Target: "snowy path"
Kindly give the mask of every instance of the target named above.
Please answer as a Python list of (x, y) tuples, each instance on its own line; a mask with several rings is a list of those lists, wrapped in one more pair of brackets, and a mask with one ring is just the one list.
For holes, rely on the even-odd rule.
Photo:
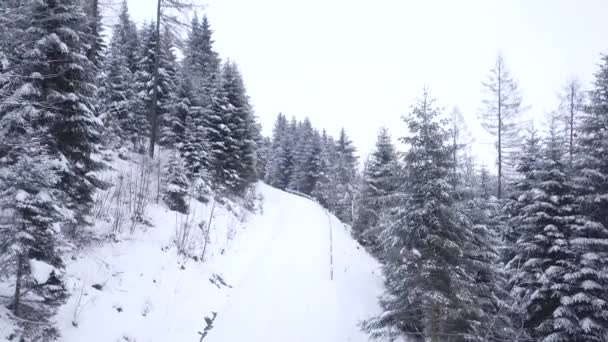
[[(270, 236), (261, 247), (261, 251), (249, 266), (248, 271), (232, 291), (226, 305), (220, 309), (213, 328), (205, 339), (206, 342), (227, 342), (236, 341), (267, 342), (304, 341), (308, 342), (367, 341), (367, 337), (358, 328), (359, 321), (373, 315), (377, 310), (376, 298), (381, 288), (378, 265), (351, 238), (342, 224), (332, 216), (328, 216), (316, 203), (262, 185), (262, 192), (266, 199), (264, 221), (273, 225), (270, 229)], [(330, 219), (333, 229), (335, 279), (330, 281), (329, 228)]]

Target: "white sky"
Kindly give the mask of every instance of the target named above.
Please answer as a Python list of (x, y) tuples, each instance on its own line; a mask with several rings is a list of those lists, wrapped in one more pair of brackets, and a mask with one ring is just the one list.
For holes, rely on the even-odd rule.
[[(521, 0), (515, 1), (473, 0), (366, 0), (206, 0), (206, 13), (215, 32), (216, 50), (223, 56), (236, 60), (241, 67), (251, 101), (268, 135), (278, 112), (301, 119), (308, 116), (316, 128), (325, 128), (335, 137), (343, 125), (356, 144), (362, 157), (373, 148), (378, 128), (383, 124), (389, 128), (394, 138), (404, 135), (405, 126), (400, 119), (426, 85), (448, 112), (456, 104), (464, 114), (477, 137), (477, 148), (483, 161), (493, 164), (494, 156), (488, 138), (476, 122), (482, 95), (481, 82), (494, 64), (497, 54), (502, 53), (511, 72), (518, 79), (526, 104), (531, 105), (528, 115), (539, 117), (557, 106), (556, 94), (569, 77), (577, 76), (586, 84), (591, 80), (602, 51), (608, 52), (608, 43), (605, 39), (608, 23), (605, 19), (608, 3), (604, 0)], [(156, 0), (129, 0), (132, 15), (139, 21), (153, 17)]]

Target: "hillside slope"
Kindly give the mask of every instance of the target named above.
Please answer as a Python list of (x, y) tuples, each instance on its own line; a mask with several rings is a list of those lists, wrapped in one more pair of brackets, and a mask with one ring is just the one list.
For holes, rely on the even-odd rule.
[[(382, 287), (379, 266), (351, 237), (346, 227), (314, 202), (259, 183), (257, 191), (264, 198), (259, 213), (239, 214), (222, 206), (217, 206), (213, 215), (213, 229), (204, 263), (180, 256), (175, 247), (175, 227), (179, 217), (162, 204), (150, 204), (147, 216), (151, 226), (129, 235), (124, 234), (114, 243), (101, 242), (98, 247), (88, 248), (66, 259), (65, 278), (70, 297), (53, 319), (61, 334), (60, 342), (103, 342), (126, 341), (135, 342), (198, 341), (222, 342), (235, 341), (366, 341), (367, 337), (357, 328), (360, 321), (378, 312), (377, 299)], [(195, 209), (199, 218), (211, 217), (210, 205), (196, 202)], [(333, 240), (333, 281), (330, 277), (330, 226)]]

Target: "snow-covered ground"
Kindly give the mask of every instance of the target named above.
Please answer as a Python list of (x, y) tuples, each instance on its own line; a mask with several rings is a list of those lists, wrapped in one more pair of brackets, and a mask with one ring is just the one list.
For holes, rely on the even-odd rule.
[[(305, 342), (367, 341), (367, 337), (358, 329), (358, 322), (378, 312), (377, 297), (381, 290), (378, 264), (351, 238), (344, 225), (314, 202), (261, 185), (260, 189), (266, 199), (265, 212), (258, 223), (269, 237), (261, 246), (261, 253), (253, 260), (242, 278), (231, 292), (230, 298), (225, 305), (217, 310), (218, 316), (208, 336), (208, 342), (250, 341), (271, 342)], [(333, 234), (333, 281), (330, 277), (330, 226)]]
[[(211, 223), (212, 231), (204, 262), (180, 256), (175, 246), (176, 224), (183, 218), (160, 204), (150, 204), (145, 217), (152, 225), (139, 227), (133, 234), (123, 232), (115, 242), (100, 241), (96, 247), (89, 247), (66, 258), (65, 279), (70, 298), (53, 319), (61, 334), (60, 342), (104, 342), (127, 341), (136, 342), (197, 341), (222, 342), (241, 341), (280, 342), (367, 341), (367, 336), (359, 330), (358, 323), (378, 312), (377, 297), (382, 291), (379, 264), (351, 238), (348, 228), (314, 202), (260, 183), (256, 189), (264, 200), (255, 214), (235, 206), (217, 205)], [(209, 220), (212, 205), (195, 202), (196, 221)], [(2, 308), (0, 312), (0, 334), (7, 337), (13, 329), (6, 319), (8, 313)], [(330, 279), (330, 226), (333, 237), (333, 279)], [(194, 250), (200, 252), (201, 236), (199, 232), (192, 235)], [(98, 222), (93, 229), (99, 230), (109, 223)]]

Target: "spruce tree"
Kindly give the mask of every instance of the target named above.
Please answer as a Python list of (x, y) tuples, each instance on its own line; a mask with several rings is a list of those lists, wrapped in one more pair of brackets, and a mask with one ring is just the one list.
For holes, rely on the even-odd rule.
[(266, 182), (272, 186), (282, 189), (286, 189), (288, 185), (291, 174), (291, 149), (288, 140), (290, 139), (288, 123), (285, 115), (279, 113), (273, 129), (272, 144), (271, 154), (266, 178)]
[(307, 117), (298, 129), (294, 145), (293, 162), (293, 172), (291, 175), (288, 187), (308, 195), (312, 192), (318, 177), (318, 169), (319, 165), (315, 161), (315, 157), (320, 153), (320, 137), (315, 132), (309, 119)]
[(321, 137), (321, 152), (319, 155), (317, 163), (319, 164), (319, 176), (311, 195), (324, 207), (334, 213), (337, 205), (337, 176), (335, 160), (337, 160), (336, 144), (332, 137), (324, 130), (323, 131)]
[(97, 151), (96, 144), (99, 142), (101, 123), (96, 117), (96, 109), (92, 102), (95, 91), (94, 80), (94, 67), (85, 55), (87, 47), (83, 38), (86, 34), (86, 18), (77, 0), (67, 0), (60, 3), (51, 0), (23, 3), (26, 17), (30, 18), (29, 23), (30, 28), (19, 36), (19, 44), (15, 51), (15, 64), (2, 76), (13, 80), (2, 90), (8, 95), (0, 111), (0, 117), (8, 116), (13, 117), (31, 116), (31, 130), (40, 133), (43, 145), (51, 155), (60, 155), (65, 161), (59, 185), (64, 203), (71, 213), (67, 218), (73, 234), (77, 225), (86, 223), (86, 217), (92, 205), (95, 187), (102, 184), (96, 177), (94, 172), (102, 166), (91, 158)]
[(237, 193), (241, 193), (252, 183), (257, 179), (256, 172), (256, 127), (255, 118), (246, 91), (242, 76), (236, 63), (228, 60), (224, 65), (222, 72), (222, 85), (231, 114), (229, 118), (230, 136), (225, 138), (225, 145), (235, 145), (228, 149), (232, 151), (229, 156), (232, 160), (232, 165), (233, 171), (236, 176), (235, 184), (232, 185), (232, 189)]
[(341, 129), (339, 138), (336, 142), (336, 152), (337, 156), (336, 165), (337, 189), (336, 215), (345, 223), (352, 223), (353, 203), (355, 199), (355, 184), (357, 180), (357, 156), (355, 155), (356, 149), (350, 139), (346, 134), (344, 129)]
[(383, 214), (382, 212), (389, 209), (393, 205), (392, 197), (399, 186), (397, 153), (387, 129), (382, 127), (379, 132), (374, 151), (366, 164), (363, 174), (362, 184), (357, 207), (358, 209), (353, 225), (353, 231), (355, 236), (364, 244), (375, 246), (378, 241), (378, 226), (379, 220)]
[(124, 142), (131, 141), (138, 135), (140, 127), (136, 125), (137, 123), (135, 115), (135, 93), (133, 89), (133, 84), (134, 76), (129, 67), (128, 57), (125, 53), (124, 46), (125, 42), (121, 38), (123, 35), (119, 32), (124, 29), (121, 23), (114, 26), (114, 34), (111, 39), (108, 53), (105, 62), (105, 91), (103, 101), (103, 111), (100, 117), (104, 123), (105, 127), (105, 134), (104, 139), (107, 144), (113, 144), (120, 147)]
[(0, 121), (4, 136), (3, 142), (0, 146), (2, 161), (0, 165), (0, 212), (4, 219), (0, 221), (0, 251), (14, 264), (15, 284), (14, 297), (12, 308), (15, 315), (19, 317), (21, 313), (20, 308), (22, 294), (32, 290), (41, 296), (51, 304), (64, 297), (65, 291), (56, 273), (54, 278), (40, 284), (28, 277), (31, 270), (29, 266), (30, 259), (46, 263), (59, 269), (63, 267), (63, 262), (58, 249), (60, 242), (57, 228), (65, 219), (61, 214), (61, 210), (67, 210), (60, 200), (65, 196), (58, 188), (61, 181), (64, 166), (59, 153), (51, 154), (31, 130), (27, 127), (25, 132), (11, 130), (15, 123), (9, 118)]
[(608, 284), (605, 274), (608, 262), (608, 254), (605, 247), (608, 243), (608, 218), (605, 214), (608, 210), (608, 158), (606, 154), (608, 143), (608, 57), (603, 56), (603, 61), (595, 75), (595, 79), (590, 96), (590, 105), (582, 116), (579, 143), (579, 153), (575, 154), (574, 164), (576, 173), (575, 182), (578, 196), (577, 201), (580, 205), (580, 211), (584, 219), (580, 227), (576, 231), (570, 242), (577, 255), (576, 266), (578, 271), (568, 276), (576, 281), (578, 293), (563, 299), (566, 303), (576, 304), (579, 326), (583, 332), (582, 336), (588, 341), (601, 341), (606, 339), (608, 324), (607, 320), (608, 314), (605, 303), (607, 303), (606, 292)]
[(472, 232), (460, 218), (461, 214), (454, 208), (453, 191), (449, 178), (452, 168), (451, 150), (448, 146), (449, 134), (438, 120), (440, 112), (426, 92), (404, 119), (408, 125), (410, 134), (401, 140), (409, 147), (403, 158), (407, 178), (399, 191), (407, 193), (406, 201), (400, 205), (401, 210), (395, 215), (396, 221), (382, 233), (382, 242), (386, 255), (385, 270), (387, 294), (381, 301), (383, 313), (365, 323), (364, 328), (374, 337), (395, 338), (399, 336), (417, 341), (441, 341), (452, 335), (457, 340), (483, 340), (476, 335), (485, 318), (477, 309), (474, 268), (470, 263), (466, 249), (474, 246), (470, 241), (474, 240)]
[(178, 152), (174, 152), (165, 167), (164, 172), (164, 177), (166, 180), (166, 187), (165, 185), (163, 200), (171, 210), (186, 214), (188, 211), (188, 206), (186, 197), (188, 193), (189, 182), (186, 176), (186, 171), (183, 160)]
[[(175, 85), (174, 81), (175, 59), (169, 42), (160, 36), (162, 48), (159, 51), (159, 65), (157, 70), (155, 63), (156, 48), (158, 37), (155, 30), (155, 24), (152, 22), (148, 24), (145, 24), (141, 32), (142, 45), (139, 54), (139, 60), (138, 69), (135, 75), (135, 87), (137, 92), (138, 102), (138, 106), (132, 127), (137, 127), (138, 130), (135, 137), (137, 148), (144, 149), (143, 142), (151, 134), (152, 126), (150, 114), (154, 103), (157, 119), (157, 129), (170, 112), (174, 103), (174, 97)], [(156, 72), (158, 72), (158, 83), (154, 81)], [(154, 83), (159, 85), (157, 91), (154, 90)]]

